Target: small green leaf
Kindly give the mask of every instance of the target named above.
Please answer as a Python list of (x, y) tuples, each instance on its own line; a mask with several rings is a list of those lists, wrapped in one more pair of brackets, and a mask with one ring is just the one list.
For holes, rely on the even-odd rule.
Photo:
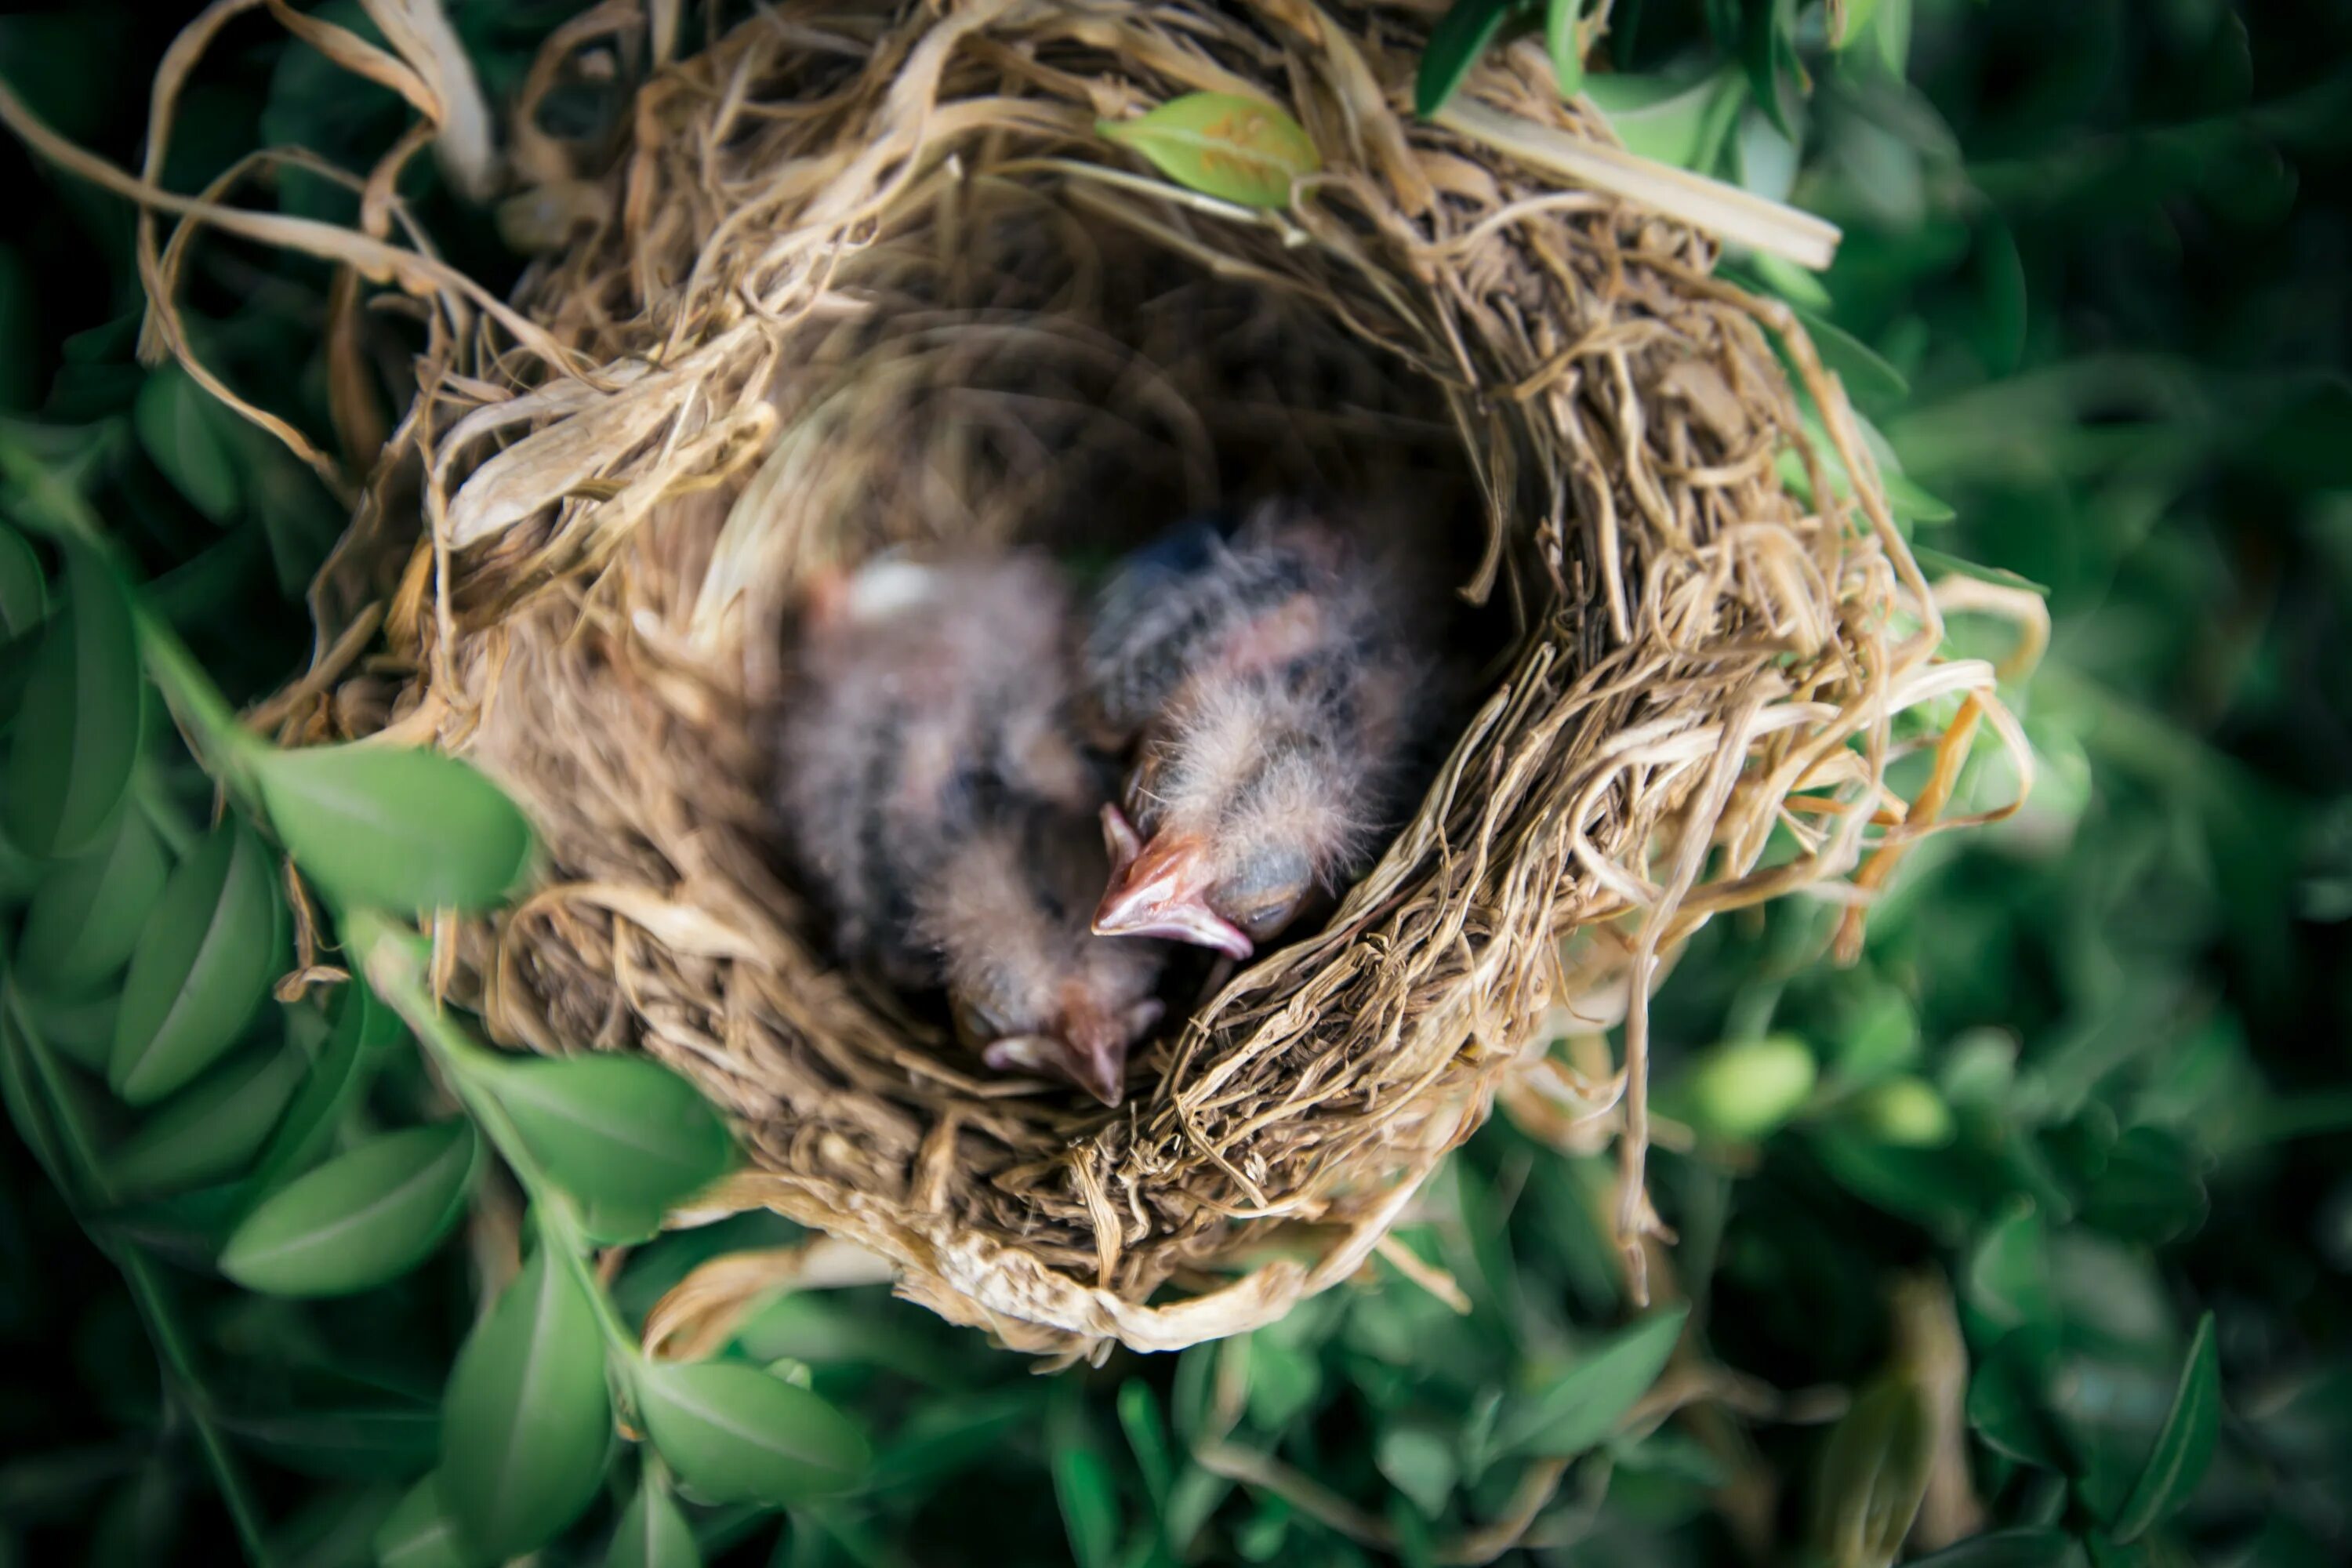
[(1303, 129), (1286, 111), (1263, 100), (1236, 95), (1205, 92), (1184, 95), (1131, 121), (1097, 122), (1097, 132), (1140, 153), (1160, 171), (1189, 188), (1244, 205), (1276, 208), (1288, 205), (1295, 179), (1320, 169), (1319, 154)]
[(1741, 51), (1754, 100), (1783, 133), (1796, 140), (1797, 99), (1805, 83), (1805, 75), (1794, 46), (1796, 0), (1768, 0), (1762, 5), (1748, 7)]
[(1835, 1568), (1885, 1568), (1893, 1562), (1912, 1526), (1927, 1488), (1935, 1450), (1933, 1419), (1924, 1394), (1910, 1378), (1897, 1374), (1882, 1377), (1864, 1393), (1834, 1429), (1823, 1456), (1814, 1535), (1814, 1547)]
[(1121, 1515), (1110, 1470), (1099, 1454), (1080, 1442), (1053, 1444), (1051, 1468), (1054, 1489), (1077, 1568), (1114, 1568), (1121, 1527)]
[(581, 1514), (599, 1491), (613, 1436), (611, 1405), (595, 1310), (574, 1277), (541, 1245), (469, 1336), (452, 1370), (444, 1405), (440, 1493), (464, 1540), (483, 1554), (502, 1562), (544, 1543)]
[(1792, 304), (1790, 310), (1803, 326), (1825, 368), (1840, 375), (1853, 400), (1876, 405), (1898, 403), (1908, 397), (1910, 389), (1906, 378), (1882, 356), (1846, 330), (1811, 310)]
[(445, 1510), (439, 1495), (437, 1474), (428, 1473), (407, 1492), (375, 1532), (371, 1544), (378, 1568), (482, 1568), (487, 1560), (469, 1554), (460, 1541), (454, 1522)]
[(1683, 169), (1704, 170), (1712, 167), (1746, 98), (1737, 67), (1729, 66), (1694, 80), (1612, 73), (1587, 77), (1582, 89), (1586, 100), (1601, 110), (1627, 150), (1640, 156)]
[(1281, 1432), (1313, 1407), (1323, 1388), (1320, 1363), (1317, 1356), (1263, 1334), (1252, 1338), (1248, 1347), (1248, 1407), (1252, 1423), (1269, 1432)]
[(1169, 1445), (1157, 1395), (1150, 1384), (1135, 1376), (1123, 1381), (1117, 1396), (1117, 1413), (1123, 1431), (1135, 1456), (1150, 1498), (1163, 1510), (1176, 1470)]
[[(1545, 0), (1457, 0), (1432, 30), (1423, 52), (1416, 81), (1415, 111), (1423, 120), (1433, 116), (1455, 92), (1470, 70), (1487, 51), (1506, 23), (1529, 17)], [(1563, 84), (1562, 93), (1572, 90)]]
[(1429, 1520), (1443, 1516), (1460, 1475), (1459, 1457), (1449, 1432), (1424, 1423), (1404, 1423), (1389, 1428), (1381, 1435), (1374, 1455), (1378, 1470)]
[(1873, 33), (1881, 61), (1898, 80), (1907, 77), (1907, 62), (1912, 33), (1912, 0), (1880, 0)]
[(2054, 1334), (2045, 1324), (2029, 1323), (2004, 1335), (1977, 1366), (1971, 1378), (1966, 1402), (1967, 1421), (1990, 1448), (2021, 1463), (2063, 1472), (2073, 1465), (2066, 1439), (2049, 1410), (2049, 1389), (2055, 1373), (2057, 1353)]
[(1932, 1086), (1917, 1077), (1905, 1074), (1884, 1079), (1859, 1091), (1840, 1108), (1843, 1119), (1880, 1142), (1909, 1147), (1936, 1147), (1950, 1142), (1955, 1133), (1955, 1122), (1948, 1106)]
[(1721, 1138), (1751, 1141), (1761, 1138), (1798, 1114), (1813, 1090), (1818, 1072), (1814, 1057), (1804, 1042), (1790, 1036), (1727, 1042), (1702, 1054), (1672, 1084), (1662, 1087), (1661, 1097), (1702, 1131)]
[(581, 1203), (579, 1216), (583, 1234), (589, 1241), (600, 1247), (624, 1247), (639, 1245), (658, 1236), (669, 1209), (663, 1204), (641, 1205), (587, 1200)]
[(1607, 1438), (1642, 1394), (1655, 1383), (1679, 1337), (1689, 1310), (1685, 1303), (1661, 1310), (1624, 1328), (1578, 1359), (1575, 1364), (1544, 1388), (1508, 1401), (1497, 1425), (1495, 1450), (1544, 1458), (1571, 1458)]
[(32, 1047), (23, 1038), (11, 1010), (6, 1007), (5, 994), (0, 994), (0, 1097), (20, 1138), (54, 1185), (65, 1192), (73, 1190), (63, 1143), (53, 1122), (48, 1100), (35, 1081), (35, 1068), (30, 1057)]
[(1985, 329), (1977, 337), (1988, 368), (1997, 379), (2017, 374), (2026, 352), (2030, 306), (2029, 290), (2022, 256), (2011, 229), (1996, 213), (1988, 213), (1979, 220), (1978, 268), (1982, 281)]
[(50, 870), (35, 891), (26, 913), (16, 955), (18, 979), (29, 989), (54, 995), (78, 995), (110, 977), (126, 963), (164, 885), (169, 867), (164, 846), (143, 815), (134, 810), (121, 814), (113, 831), (100, 846)]
[(1584, 0), (1548, 0), (1546, 18), (1546, 45), (1554, 69), (1559, 92), (1564, 99), (1573, 95), (1582, 88), (1584, 69), (1579, 26)]
[(257, 1164), (247, 1185), (255, 1196), (264, 1196), (311, 1166), (325, 1152), (352, 1107), (360, 1100), (387, 1038), (398, 1031), (397, 1018), (374, 998), (364, 981), (355, 978), (343, 988), (333, 1027), (312, 1063), (299, 1092)]
[(2154, 1244), (2168, 1243), (2202, 1225), (2210, 1207), (2199, 1154), (2184, 1140), (2162, 1128), (2142, 1125), (2125, 1130), (2107, 1152), (2106, 1159), (2084, 1195), (2082, 1215), (2090, 1224), (2126, 1238)]
[(645, 1056), (605, 1053), (562, 1058), (528, 1058), (500, 1062), (492, 1073), (492, 1088), (533, 1155), (553, 1179), (578, 1198), (597, 1204), (648, 1208), (687, 1197), (724, 1173), (731, 1160), (732, 1145), (723, 1124), (697, 1090), (683, 1079)]
[(2221, 1393), (2214, 1340), (2214, 1318), (2210, 1311), (2202, 1315), (2193, 1337), (2174, 1400), (2145, 1467), (2112, 1524), (2111, 1538), (2119, 1544), (2129, 1544), (2177, 1510), (2194, 1491), (2213, 1458), (2221, 1411)]
[(423, 750), (357, 743), (269, 752), (255, 767), (272, 826), (296, 862), (332, 897), (344, 903), (373, 906), (402, 913), (446, 908), (472, 909), (495, 905), (516, 886), (528, 864), (533, 838), (523, 815), (490, 780), (462, 761)]
[(148, 375), (133, 405), (132, 421), (141, 443), (149, 456), (193, 506), (215, 523), (226, 522), (237, 510), (240, 491), (236, 463), (220, 421), (234, 416), (174, 363)]
[(38, 558), (28, 542), (16, 531), (0, 523), (0, 646), (30, 631), (46, 616), (47, 609), (45, 578)]
[(701, 1568), (702, 1560), (690, 1528), (666, 1488), (657, 1484), (650, 1468), (620, 1517), (604, 1560), (604, 1568)]
[(325, 1163), (264, 1201), (233, 1233), (218, 1261), (222, 1273), (248, 1289), (277, 1295), (329, 1296), (359, 1291), (397, 1277), (426, 1257), (460, 1215), (478, 1149), (471, 1122), (458, 1119), (384, 1135)]
[(1931, 1555), (1912, 1560), (1909, 1568), (2079, 1568), (2082, 1550), (2074, 1538), (2063, 1531), (2043, 1528), (2020, 1528), (1990, 1532), (1967, 1539)]
[(93, 847), (125, 797), (140, 748), (142, 689), (129, 601), (112, 570), (86, 546), (65, 547), (67, 595), (63, 608), (47, 621), (27, 679), (5, 772), (0, 772), (0, 828), (19, 849), (38, 858), (58, 858), (80, 854)]
[(268, 854), (251, 831), (233, 818), (217, 828), (174, 870), (156, 902), (131, 953), (108, 1075), (116, 1093), (135, 1105), (153, 1102), (194, 1078), (242, 1034), (284, 962), (285, 910)]
[(2006, 1329), (2030, 1322), (2053, 1323), (2058, 1314), (2053, 1298), (2047, 1225), (2035, 1205), (2022, 1196), (2012, 1199), (2005, 1215), (1987, 1228), (1970, 1255), (1962, 1282), (1967, 1303), (1996, 1328)]
[(144, 1196), (201, 1185), (233, 1174), (259, 1149), (293, 1092), (305, 1066), (298, 1050), (284, 1047), (253, 1051), (226, 1062), (169, 1100), (106, 1158), (111, 1185), (125, 1197)]
[(120, 997), (103, 993), (94, 997), (68, 1001), (26, 994), (19, 991), (19, 1000), (37, 1026), (43, 1040), (77, 1065), (102, 1079), (110, 1058)]
[(640, 1368), (635, 1378), (636, 1402), (645, 1428), (659, 1454), (696, 1493), (716, 1501), (754, 1501), (780, 1504), (841, 1490), (856, 1483), (871, 1461), (866, 1439), (825, 1400), (738, 1362), (654, 1363)]
[(1845, 0), (1843, 7), (1832, 10), (1829, 44), (1832, 49), (1843, 50), (1866, 34), (1879, 5), (1879, 0)]

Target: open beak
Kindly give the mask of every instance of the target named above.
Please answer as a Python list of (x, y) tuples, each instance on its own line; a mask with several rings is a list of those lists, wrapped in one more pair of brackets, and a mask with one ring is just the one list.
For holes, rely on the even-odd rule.
[[(1096, 934), (1160, 938), (1205, 946), (1242, 960), (1252, 956), (1255, 945), (1241, 929), (1213, 910), (1206, 902), (1203, 882), (1210, 859), (1201, 840), (1161, 833), (1121, 860), (1118, 843), (1111, 844), (1115, 870), (1091, 925)], [(1115, 839), (1114, 807), (1105, 808), (1106, 839)], [(1117, 821), (1130, 837), (1133, 831), (1120, 816)]]
[(1116, 803), (1104, 803), (1100, 812), (1106, 848), (1114, 875), (1124, 872), (1140, 855), (1144, 847), (1144, 839)]

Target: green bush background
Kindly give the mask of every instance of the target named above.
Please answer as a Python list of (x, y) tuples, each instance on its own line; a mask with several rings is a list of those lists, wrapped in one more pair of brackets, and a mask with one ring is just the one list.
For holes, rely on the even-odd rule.
[[(1763, 281), (1836, 323), (1832, 359), (1922, 494), (1909, 526), (1923, 549), (2038, 585), (2056, 629), (2042, 672), (2013, 693), (2043, 772), (2022, 819), (1914, 855), (1850, 969), (1820, 962), (1834, 910), (1799, 901), (1704, 932), (1657, 1005), (1659, 1098), (1697, 1132), (1653, 1163), (1705, 1386), (1668, 1421), (1623, 1418), (1665, 1338), (1630, 1306), (1593, 1211), (1608, 1157), (1568, 1160), (1496, 1122), (1451, 1166), (1405, 1240), (1461, 1281), (1473, 1310), (1461, 1317), (1382, 1268), (1378, 1289), (1337, 1290), (1245, 1342), (1045, 1377), (876, 1290), (789, 1297), (754, 1319), (730, 1356), (805, 1377), (873, 1438), (874, 1468), (860, 1490), (773, 1509), (690, 1500), (684, 1513), (708, 1562), (883, 1564), (1447, 1561), (1553, 1453), (1570, 1462), (1511, 1562), (1652, 1564), (1881, 1561), (1871, 1519), (1913, 1495), (1941, 1361), (1897, 1329), (1948, 1289), (1967, 1351), (1966, 1468), (1990, 1540), (1953, 1549), (1961, 1563), (2334, 1564), (2352, 1551), (2352, 640), (2351, 13), (2336, 5), (1888, 1), (1842, 9), (1859, 39), (1832, 48), (1817, 5), (1620, 3), (1611, 46), (1617, 75), (1721, 74), (1723, 114), (1651, 128), (1706, 170), (1775, 189), (1846, 226), (1837, 266), (1817, 284), (1767, 268)], [(227, 1562), (238, 1545), (218, 1479), (225, 1447), (259, 1554), (308, 1568), (370, 1561), (386, 1517), (440, 1452), (443, 1384), (480, 1303), (462, 1240), (383, 1288), (328, 1301), (245, 1293), (214, 1271), (226, 1217), (203, 1194), (75, 1212), (15, 1138), (0, 1142), (0, 1563)], [(308, 649), (299, 595), (341, 519), (310, 473), (132, 355), (139, 306), (128, 210), (1, 142), (0, 271), (0, 517), (39, 538), (66, 512), (97, 519), (148, 585), (146, 600), (234, 701), (268, 690)], [(166, 184), (188, 191), (253, 145), (299, 142), (362, 168), (404, 118), (264, 22), (244, 25), (189, 94)], [(151, 73), (176, 20), (143, 6), (89, 5), (0, 18), (0, 77), (66, 135), (135, 165)], [(320, 268), (213, 243), (194, 272), (197, 341), (239, 387), (324, 432)], [(214, 793), (151, 703), (138, 795), (178, 851), (207, 821)], [(614, 1291), (633, 1316), (701, 1256), (792, 1237), (781, 1223), (744, 1219), (638, 1249)], [(495, 100), (569, 4), (451, 6)], [(405, 1044), (327, 1137), (344, 1146), (417, 1121), (435, 1099)], [(419, 163), (411, 195), (454, 260), (494, 281), (517, 265)], [(541, 1562), (600, 1563), (638, 1471), (627, 1457)], [(17, 954), (42, 867), (0, 856), (0, 928)], [(331, 1021), (309, 1006), (263, 1009), (252, 1036), (316, 1055)], [(103, 1142), (140, 1120), (68, 1063), (67, 1089)], [(17, 711), (32, 642), (0, 637), (0, 714)], [(287, 210), (338, 214), (332, 192), (290, 177), (273, 195)], [(477, 1198), (512, 1219), (516, 1189), (484, 1162)], [(2003, 632), (1961, 618), (1955, 642), (1996, 650)]]

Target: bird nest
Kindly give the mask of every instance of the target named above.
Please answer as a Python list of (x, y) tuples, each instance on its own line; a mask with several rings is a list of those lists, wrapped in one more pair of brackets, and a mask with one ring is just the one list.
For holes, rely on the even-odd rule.
[[(1647, 994), (1660, 966), (1712, 914), (1811, 885), (1867, 886), (1937, 817), (1949, 766), (1908, 807), (1885, 785), (1900, 710), (1967, 693), (1937, 761), (1963, 750), (1992, 672), (1937, 658), (1942, 626), (1838, 392), (1788, 312), (1716, 277), (1718, 239), (1406, 111), (1428, 7), (980, 0), (947, 6), (783, 0), (690, 56), (647, 70), (604, 142), (561, 142), (550, 128), (644, 37), (632, 7), (603, 5), (551, 39), (515, 117), (509, 235), (548, 247), (506, 309), (438, 312), (415, 404), (394, 433), (317, 592), (318, 658), (270, 710), (289, 742), (382, 734), (472, 757), (520, 800), (544, 839), (542, 875), (509, 910), (439, 927), (442, 983), (500, 1041), (541, 1051), (644, 1050), (693, 1079), (734, 1121), (749, 1162), (677, 1223), (761, 1205), (887, 1258), (902, 1294), (1033, 1352), (1170, 1349), (1260, 1325), (1366, 1266), (1422, 1183), (1561, 1030), (1621, 1031), (1623, 1069), (1580, 1113), (1625, 1133), (1624, 1240), (1654, 1227), (1641, 1188)], [(1033, 542), (1107, 554), (1213, 500), (1307, 489), (1413, 502), (1463, 543), (1455, 585), (1486, 640), (1480, 695), (1412, 816), (1328, 918), (1170, 1015), (1119, 1109), (979, 1069), (931, 1019), (831, 962), (822, 924), (778, 859), (769, 754), (793, 605), (812, 574), (894, 546)], [(1280, 211), (1244, 208), (1173, 185), (1096, 129), (1195, 90), (1256, 96), (1295, 114), (1322, 158)], [(1557, 95), (1539, 49), (1497, 53), (1467, 78), (1464, 112), (1613, 153), (1605, 122)]]

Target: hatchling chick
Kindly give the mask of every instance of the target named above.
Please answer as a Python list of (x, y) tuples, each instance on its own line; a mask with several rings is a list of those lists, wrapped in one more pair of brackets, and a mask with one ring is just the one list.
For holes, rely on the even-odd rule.
[(1122, 796), (1100, 813), (1114, 871), (1093, 918), (1097, 933), (1181, 940), (1245, 959), (1319, 900), (1360, 873), (1402, 806), (1429, 713), (1432, 663), (1412, 595), (1395, 566), (1305, 507), (1281, 501), (1262, 506), (1229, 539), (1212, 522), (1189, 523), (1128, 562), (1098, 594), (1081, 662), (1090, 721), (1107, 744), (1133, 741), (1136, 755)]
[[(794, 859), (831, 920), (839, 953), (907, 989), (946, 985), (969, 1044), (992, 1061), (1055, 1073), (1093, 1092), (1135, 1036), (1112, 1040), (1113, 1025), (1140, 1032), (1154, 1017), (1139, 1007), (1156, 980), (1161, 952), (1122, 954), (1106, 966), (1138, 989), (1105, 1001), (1087, 967), (1087, 948), (1114, 945), (1087, 931), (1087, 900), (1053, 892), (1067, 870), (1024, 868), (1008, 858), (1006, 846), (1039, 837), (1038, 823), (1086, 824), (1106, 796), (1106, 770), (1072, 733), (1069, 673), (1074, 637), (1067, 594), (1056, 571), (1040, 556), (1019, 555), (927, 563), (887, 558), (814, 584), (803, 617), (793, 690), (779, 736), (779, 805)], [(997, 932), (971, 915), (992, 900), (1006, 921), (1004, 940), (1031, 945), (996, 953)], [(1073, 940), (1053, 951), (1033, 935), (1059, 919)], [(978, 877), (992, 868), (1002, 884), (983, 899)], [(1093, 834), (1078, 831), (1081, 858)]]
[(959, 1035), (992, 1069), (1039, 1073), (1068, 1080), (1109, 1107), (1123, 1098), (1128, 1050), (1162, 1015), (1154, 994), (1167, 957), (1165, 943), (1102, 938), (1087, 928), (1108, 868), (1092, 820), (1086, 816), (1041, 807), (990, 819), (952, 849), (916, 898), (915, 934), (940, 956)]

